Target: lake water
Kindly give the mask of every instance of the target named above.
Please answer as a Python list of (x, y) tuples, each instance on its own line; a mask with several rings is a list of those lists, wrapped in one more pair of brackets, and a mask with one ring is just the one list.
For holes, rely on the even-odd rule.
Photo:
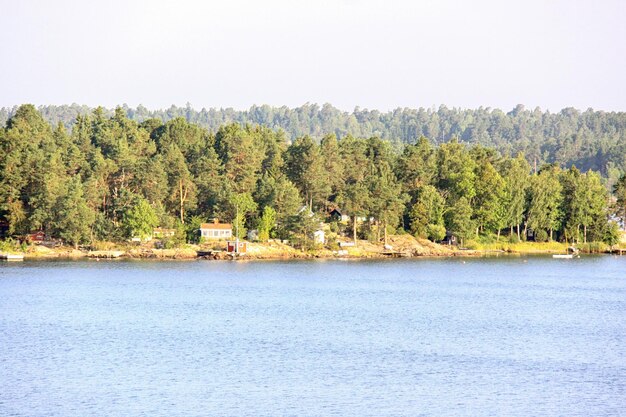
[(592, 256), (571, 260), (556, 260), (546, 257), (365, 261), (234, 262), (223, 261), (171, 262), (131, 261), (22, 262), (0, 264), (0, 416), (505, 416), (626, 416), (626, 257)]

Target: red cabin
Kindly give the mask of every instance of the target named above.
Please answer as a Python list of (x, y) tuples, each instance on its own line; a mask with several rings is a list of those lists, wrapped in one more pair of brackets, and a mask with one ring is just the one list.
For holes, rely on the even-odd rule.
[(41, 243), (45, 241), (45, 233), (42, 231), (35, 231), (37, 232), (32, 232), (26, 236), (26, 240), (31, 243)]
[[(246, 253), (247, 251), (247, 242), (243, 241), (235, 242), (237, 241), (227, 241), (227, 252), (232, 253), (236, 253), (234, 252), (241, 253)], [(237, 244), (239, 245), (238, 250), (236, 250)]]

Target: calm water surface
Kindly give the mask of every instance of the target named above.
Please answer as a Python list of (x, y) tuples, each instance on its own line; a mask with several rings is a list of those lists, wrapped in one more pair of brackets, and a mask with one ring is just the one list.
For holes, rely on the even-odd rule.
[(33, 262), (0, 264), (0, 416), (361, 416), (626, 416), (626, 259), (606, 256), (559, 261), (544, 257), (450, 260), (250, 262), (133, 262), (129, 261)]

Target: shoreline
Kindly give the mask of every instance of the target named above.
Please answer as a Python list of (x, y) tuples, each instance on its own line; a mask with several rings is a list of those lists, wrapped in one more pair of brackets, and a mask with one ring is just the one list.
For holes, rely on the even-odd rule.
[[(464, 249), (453, 246), (442, 245), (410, 236), (402, 235), (389, 238), (394, 250), (386, 249), (383, 245), (360, 240), (357, 246), (345, 247), (340, 250), (320, 249), (305, 251), (294, 248), (285, 244), (273, 242), (263, 243), (248, 243), (248, 253), (235, 256), (220, 249), (220, 241), (207, 245), (194, 245), (188, 244), (179, 248), (167, 249), (159, 249), (147, 246), (138, 246), (108, 245), (107, 249), (95, 250), (62, 247), (50, 248), (40, 245), (30, 245), (23, 254), (25, 260), (81, 259), (172, 260), (228, 260), (243, 261), (266, 260), (327, 259), (363, 260), (374, 259), (478, 257), (540, 255), (547, 255), (563, 253), (567, 247), (564, 243), (552, 242), (546, 243), (524, 242), (516, 244), (501, 243), (470, 249)], [(620, 249), (598, 248), (589, 245), (581, 249), (583, 254), (606, 254), (619, 253)]]

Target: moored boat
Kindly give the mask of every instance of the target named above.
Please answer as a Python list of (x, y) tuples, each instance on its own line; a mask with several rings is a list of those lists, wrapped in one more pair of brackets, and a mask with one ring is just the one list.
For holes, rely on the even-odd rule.
[(24, 257), (24, 255), (22, 254), (16, 254), (4, 253), (0, 253), (0, 260), (15, 261), (23, 261)]

